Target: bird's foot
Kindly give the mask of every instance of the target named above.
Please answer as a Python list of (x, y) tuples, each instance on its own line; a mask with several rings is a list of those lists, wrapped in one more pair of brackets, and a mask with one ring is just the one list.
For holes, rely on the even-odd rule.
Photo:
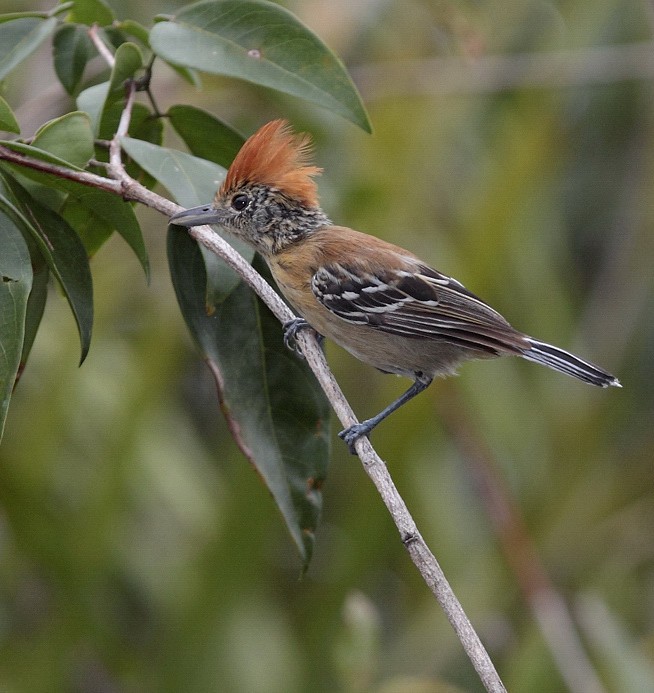
[(338, 435), (347, 445), (351, 454), (356, 455), (355, 443), (359, 438), (368, 436), (374, 427), (369, 420), (364, 422), (355, 424), (341, 431)]
[[(297, 342), (297, 336), (300, 331), (307, 329), (313, 329), (309, 323), (304, 318), (295, 318), (283, 324), (283, 337), (284, 345), (291, 351), (296, 353), (299, 357), (304, 358), (304, 356)], [(324, 336), (316, 332), (316, 337), (321, 347), (324, 340)]]

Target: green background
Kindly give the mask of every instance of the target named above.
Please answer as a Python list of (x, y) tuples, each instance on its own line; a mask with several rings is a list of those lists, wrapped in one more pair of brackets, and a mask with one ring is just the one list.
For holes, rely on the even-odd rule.
[[(345, 59), (370, 111), (373, 137), (319, 108), (233, 80), (205, 77), (203, 92), (195, 92), (165, 67), (155, 67), (155, 92), (162, 108), (184, 101), (210, 110), (246, 133), (280, 115), (315, 135), (323, 206), (332, 219), (407, 247), (490, 302), (517, 327), (596, 361), (618, 375), (625, 389), (602, 391), (518, 360), (467, 364), (456, 379), (439, 382), (374, 431), (374, 442), (510, 690), (534, 693), (592, 689), (565, 685), (531, 607), (545, 585), (564, 600), (606, 691), (654, 692), (654, 323), (653, 316), (654, 69), (643, 59), (628, 59), (628, 49), (652, 40), (654, 11), (647, 1), (485, 2), (299, 0), (284, 3)], [(151, 286), (125, 243), (116, 237), (92, 261), (97, 315), (91, 352), (80, 370), (76, 328), (63, 296), (53, 288), (27, 369), (13, 398), (0, 455), (0, 690), (22, 692), (224, 691), (238, 693), (481, 691), (481, 687), (441, 611), (410, 562), (387, 513), (359, 463), (335, 437), (313, 561), (306, 577), (270, 496), (231, 440), (217, 408), (213, 384), (188, 337), (172, 291), (165, 255), (165, 218), (139, 209), (152, 262)], [(53, 74), (47, 45), (8, 79), (4, 95), (15, 109), (24, 135), (71, 106)], [(328, 358), (360, 418), (374, 414), (407, 386), (404, 381), (377, 373), (328, 344)], [(154, 13), (174, 11), (172, 4), (111, 3), (118, 15), (149, 23)], [(36, 7), (2, 2), (1, 13)], [(542, 613), (567, 630), (549, 604)]]

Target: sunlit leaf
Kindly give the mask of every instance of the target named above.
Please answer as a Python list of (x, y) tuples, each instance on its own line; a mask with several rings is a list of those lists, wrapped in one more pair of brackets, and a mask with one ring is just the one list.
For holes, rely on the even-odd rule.
[(310, 559), (322, 502), (321, 487), (327, 469), (329, 449), (329, 409), (323, 392), (306, 364), (284, 346), (281, 326), (246, 284), (241, 284), (210, 316), (207, 312), (204, 298), (205, 274), (203, 259), (197, 244), (184, 230), (171, 226), (168, 235), (169, 264), (180, 307), (189, 328), (214, 374), (224, 402), (223, 409), (239, 446), (258, 471), (272, 494), (306, 567)]
[(348, 119), (367, 131), (371, 129), (367, 115), (358, 93), (343, 64), (320, 39), (287, 10), (280, 6), (263, 0), (207, 0), (182, 8), (171, 20), (157, 23), (150, 33), (151, 48), (160, 56), (174, 63), (207, 72), (239, 78), (311, 101)]
[(53, 17), (45, 19), (30, 17), (24, 17), (0, 23), (0, 79), (4, 79), (7, 74), (22, 61), (38, 48), (41, 43), (54, 31), (57, 25), (57, 20)]

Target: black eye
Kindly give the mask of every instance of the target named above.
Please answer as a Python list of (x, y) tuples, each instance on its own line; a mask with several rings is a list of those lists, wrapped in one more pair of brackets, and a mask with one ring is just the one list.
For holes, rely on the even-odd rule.
[(249, 203), (249, 197), (245, 194), (236, 194), (231, 201), (231, 205), (235, 210), (240, 211), (246, 208)]

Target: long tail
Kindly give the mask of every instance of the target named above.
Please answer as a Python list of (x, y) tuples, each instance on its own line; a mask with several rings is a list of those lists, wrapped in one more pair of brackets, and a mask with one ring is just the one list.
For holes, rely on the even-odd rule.
[(609, 386), (622, 387), (617, 378), (595, 365), (557, 347), (529, 338), (527, 339), (532, 348), (521, 353), (523, 358), (549, 367), (553, 369), (577, 378), (587, 383), (605, 388)]

